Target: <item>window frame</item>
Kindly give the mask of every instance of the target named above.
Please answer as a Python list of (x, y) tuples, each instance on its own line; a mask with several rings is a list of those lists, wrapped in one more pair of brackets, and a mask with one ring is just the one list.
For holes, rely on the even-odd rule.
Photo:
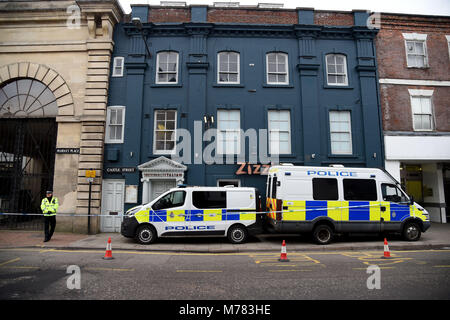
[[(222, 186), (219, 185), (221, 181), (222, 182), (226, 182), (237, 183), (237, 186), (234, 187), (241, 187), (241, 180), (239, 179), (230, 179), (224, 178), (220, 178), (218, 179), (217, 180), (217, 187), (225, 187), (226, 185)], [(228, 184), (228, 185), (232, 185), (233, 184)]]
[[(241, 84), (241, 80), (240, 63), (241, 61), (240, 52), (235, 51), (231, 50), (226, 50), (222, 51), (217, 52), (217, 69), (216, 80), (218, 85), (237, 85)], [(221, 71), (220, 60), (221, 53), (222, 54), (230, 54), (232, 53), (237, 55), (237, 71), (236, 73), (228, 71)], [(228, 81), (220, 81), (220, 75), (221, 73), (232, 74), (237, 74), (237, 80), (236, 82)], [(229, 58), (228, 60), (228, 70), (229, 68)]]
[[(180, 56), (179, 52), (172, 50), (162, 50), (164, 51), (159, 51), (156, 55), (156, 65), (155, 84), (158, 85), (178, 85), (179, 83), (179, 66)], [(173, 53), (176, 54), (176, 66), (175, 75), (176, 81), (174, 82), (167, 81), (167, 82), (163, 81), (159, 81), (159, 74), (172, 74), (175, 72), (171, 71), (159, 71), (160, 55), (164, 53), (169, 53), (169, 54)]]
[[(193, 191), (192, 192), (192, 206), (197, 209), (204, 209), (202, 210), (209, 209), (220, 209), (227, 208), (227, 191), (223, 190), (218, 191), (210, 190), (195, 190)], [(197, 201), (196, 195), (202, 193), (216, 193), (225, 194), (224, 201), (225, 201), (224, 206), (206, 206), (208, 207), (202, 206), (197, 206), (198, 202)]]
[[(432, 95), (433, 97), (434, 90), (424, 90), (408, 89), (410, 96), (410, 101), (412, 125), (413, 131), (417, 131), (421, 132), (423, 131), (427, 132), (434, 131), (435, 129), (434, 109)], [(430, 129), (428, 129), (416, 128), (415, 124), (415, 120), (414, 116), (417, 115), (428, 115), (424, 113), (414, 113), (413, 106), (413, 99), (417, 99), (415, 98), (424, 99), (429, 99), (430, 107)]]
[[(239, 109), (217, 109), (217, 113), (216, 117), (217, 121), (217, 146), (216, 150), (218, 155), (236, 155), (240, 154), (241, 142), (241, 110)], [(237, 130), (237, 138), (238, 136), (237, 142), (236, 151), (231, 152), (227, 152), (227, 150), (223, 150), (223, 144), (224, 140), (222, 140), (221, 136), (221, 132), (224, 131), (226, 132), (228, 130), (222, 130), (220, 129), (220, 125), (221, 121), (219, 115), (223, 112), (238, 112), (239, 114), (238, 122), (239, 128), (237, 129), (233, 129), (232, 131), (236, 131)]]
[[(120, 56), (116, 56), (118, 57), (114, 57), (113, 61), (112, 74), (111, 76), (114, 77), (123, 77), (124, 69), (124, 57)], [(120, 63), (120, 73), (116, 73), (116, 69), (118, 65), (118, 61), (122, 61)]]
[[(176, 190), (166, 194), (160, 198), (151, 206), (153, 211), (154, 209), (155, 211), (160, 210), (164, 210), (169, 209), (176, 208), (184, 206), (186, 202), (186, 198), (187, 194), (186, 191), (182, 190)], [(158, 203), (163, 199), (167, 197), (176, 193), (179, 192), (180, 192), (184, 194), (183, 203), (180, 205), (173, 206), (169, 207), (155, 209), (154, 206)]]
[[(398, 203), (403, 204), (408, 204), (410, 200), (408, 196), (396, 185), (391, 183), (381, 183), (380, 185), (381, 191), (381, 195), (382, 201)], [(388, 200), (385, 198), (386, 194), (386, 187), (390, 187), (395, 189), (397, 193), (397, 197), (398, 195), (398, 193), (400, 193), (400, 197), (399, 201)]]
[[(125, 118), (126, 108), (125, 106), (108, 106), (107, 109), (106, 121), (105, 136), (105, 144), (113, 144), (124, 143), (125, 122)], [(119, 139), (111, 139), (110, 136), (110, 127), (111, 125), (116, 126), (120, 126), (117, 124), (112, 124), (110, 123), (111, 117), (111, 111), (113, 110), (117, 110), (119, 109), (123, 110), (122, 111), (122, 123), (119, 125), (122, 126), (121, 138)]]
[[(276, 52), (270, 52), (266, 53), (266, 84), (269, 85), (288, 85), (290, 84), (289, 73), (289, 56), (287, 53), (279, 51), (274, 51)], [(278, 55), (282, 55), (285, 56), (285, 72), (270, 72), (269, 69), (269, 55), (271, 55), (274, 54), (276, 58), (276, 63), (275, 63), (277, 70), (278, 68), (278, 62), (277, 64), (278, 59)], [(273, 82), (269, 81), (269, 74), (281, 75), (285, 75), (286, 77), (286, 81), (284, 82)]]
[[(267, 112), (267, 118), (268, 138), (268, 150), (270, 155), (275, 154), (272, 152), (271, 145), (271, 124), (270, 113), (273, 112), (279, 113), (282, 112), (288, 112), (288, 116), (289, 132), (288, 131), (289, 137), (289, 151), (285, 153), (278, 152), (280, 153), (277, 154), (282, 155), (291, 155), (292, 153), (292, 127), (291, 114), (291, 110), (289, 109), (268, 109)], [(277, 131), (280, 132), (285, 132), (283, 131)], [(279, 139), (278, 142), (280, 142)]]
[[(332, 109), (328, 111), (328, 121), (329, 131), (330, 151), (330, 155), (335, 156), (351, 156), (354, 154), (353, 137), (352, 122), (353, 124), (352, 117), (352, 111), (350, 110), (338, 110)], [(349, 132), (337, 131), (332, 131), (331, 121), (331, 113), (333, 113), (334, 112), (342, 113), (344, 112), (348, 113), (349, 117)], [(349, 144), (351, 149), (349, 153), (339, 152), (333, 152), (333, 145), (332, 134), (335, 133), (349, 133), (350, 141), (349, 139)]]
[[(344, 201), (378, 201), (378, 192), (376, 180), (372, 179), (358, 179), (344, 178), (343, 180), (342, 178), (342, 183), (343, 197)], [(375, 199), (348, 199), (347, 197), (346, 182), (349, 181), (367, 181), (371, 183), (373, 188), (372, 192), (373, 191), (375, 191)]]
[(445, 35), (447, 43), (448, 51), (449, 59), (450, 61), (450, 35)]
[[(334, 87), (348, 87), (349, 85), (349, 75), (348, 68), (347, 55), (342, 53), (327, 53), (325, 56), (325, 73), (326, 81), (323, 82), (325, 82), (327, 86)], [(335, 67), (336, 65), (336, 56), (340, 56), (344, 58), (344, 73), (338, 73), (336, 72), (330, 75), (340, 76), (344, 75), (345, 77), (345, 82), (343, 83), (330, 83), (328, 78), (329, 74), (329, 70), (328, 57), (333, 55), (334, 59)]]
[[(178, 114), (178, 110), (172, 108), (168, 109), (164, 109), (156, 108), (153, 111), (154, 120), (153, 123), (154, 123), (153, 128), (153, 154), (158, 155), (169, 155), (174, 154), (176, 153), (177, 135), (177, 128), (178, 120), (177, 118)], [(174, 136), (174, 148), (171, 150), (160, 150), (156, 149), (157, 135), (156, 136), (157, 131), (157, 118), (156, 113), (161, 111), (163, 112), (167, 112), (171, 111), (175, 112), (174, 119), (174, 127), (173, 132)], [(165, 117), (165, 124), (167, 120), (167, 114)], [(167, 131), (172, 131), (172, 130), (165, 129), (164, 132)], [(165, 144), (168, 140), (164, 140)]]
[[(339, 190), (338, 179), (336, 178), (329, 178), (319, 177), (317, 178), (313, 178), (311, 184), (312, 182), (312, 186), (313, 200), (324, 200), (335, 201), (339, 200)], [(316, 198), (315, 182), (321, 181), (325, 181), (325, 180), (329, 181), (333, 181), (335, 184), (335, 188), (336, 196), (332, 198), (328, 197), (325, 198), (319, 197)]]
[[(420, 69), (429, 68), (429, 61), (427, 47), (427, 34), (407, 33), (403, 33), (404, 43), (405, 47), (406, 63), (407, 68), (416, 68)], [(422, 56), (414, 53), (410, 55), (408, 52), (408, 42), (414, 42), (414, 48), (416, 42), (419, 42), (423, 44), (423, 49), (424, 65), (422, 66), (411, 65), (409, 57), (409, 55), (419, 56)]]
[(277, 194), (278, 180), (276, 175), (275, 174), (272, 178), (271, 196), (272, 199), (276, 199)]

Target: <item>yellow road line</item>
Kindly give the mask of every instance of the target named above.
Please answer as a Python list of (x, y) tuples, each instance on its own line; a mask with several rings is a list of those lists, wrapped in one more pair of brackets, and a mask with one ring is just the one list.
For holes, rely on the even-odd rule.
[(285, 270), (268, 270), (268, 272), (305, 272), (312, 271), (310, 270), (302, 269), (304, 270), (296, 269), (292, 269), (288, 270), (284, 269)]
[[(267, 263), (263, 265), (268, 267), (277, 266), (287, 267), (300, 266), (297, 264), (288, 264), (272, 263)], [(312, 265), (307, 265), (310, 266)], [(305, 266), (304, 264), (303, 266)]]
[(218, 270), (176, 270), (176, 272), (190, 272), (197, 273), (195, 272), (202, 273), (220, 273), (224, 271)]
[[(314, 264), (319, 263), (310, 260), (302, 259), (297, 259), (289, 257), (287, 258), (292, 262), (301, 262), (309, 264)], [(259, 263), (265, 263), (278, 262), (279, 260), (279, 258), (275, 258), (271, 259), (261, 260), (257, 260), (254, 262), (259, 261)]]
[(130, 269), (116, 268), (104, 268), (90, 267), (86, 267), (88, 268), (83, 268), (83, 270), (101, 271), (134, 271), (134, 269)]
[(40, 267), (23, 266), (1, 266), (0, 268), (3, 269), (39, 269)]
[(4, 262), (0, 264), (0, 267), (10, 263), (12, 263), (20, 260), (20, 258), (14, 258), (16, 259), (12, 259), (8, 261)]
[[(169, 255), (176, 256), (174, 255), (185, 256), (242, 256), (255, 257), (255, 253), (251, 252), (227, 253), (200, 253), (185, 252), (151, 251), (116, 250), (115, 253), (124, 254), (151, 255)], [(104, 253), (104, 250), (76, 250), (52, 249), (42, 250), (42, 248), (31, 249), (23, 248), (0, 248), (0, 251), (13, 251), (38, 252), (71, 253)], [(350, 253), (347, 251), (341, 251), (325, 252), (321, 251), (313, 252), (308, 252), (308, 256), (315, 255), (343, 255)], [(437, 252), (450, 252), (450, 250), (442, 250), (438, 249), (434, 250), (407, 250), (397, 251), (395, 252), (405, 254), (410, 253)], [(366, 256), (371, 253), (379, 255), (384, 253), (381, 249), (377, 251), (355, 252), (351, 254), (357, 254), (359, 253)], [(294, 252), (290, 252), (288, 256), (300, 256), (304, 257), (306, 253)], [(265, 254), (272, 254), (278, 256), (280, 252), (273, 252)], [(394, 254), (391, 249), (391, 256), (395, 255)]]
[[(385, 267), (379, 266), (379, 269), (393, 269), (397, 267)], [(354, 270), (367, 270), (367, 268), (351, 268)]]
[(321, 264), (320, 263), (319, 261), (312, 258), (306, 255), (304, 257), (313, 262), (317, 264)]
[(450, 265), (437, 265), (435, 266), (432, 267), (441, 268), (450, 268)]

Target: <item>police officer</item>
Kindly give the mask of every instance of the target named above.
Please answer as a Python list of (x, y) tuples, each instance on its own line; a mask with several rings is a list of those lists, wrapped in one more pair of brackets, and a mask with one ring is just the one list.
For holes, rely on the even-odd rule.
[(44, 226), (45, 238), (44, 243), (50, 240), (54, 232), (56, 224), (56, 213), (59, 205), (57, 197), (53, 197), (53, 192), (50, 190), (46, 192), (46, 197), (42, 199), (41, 205), (41, 209), (44, 215), (45, 222)]

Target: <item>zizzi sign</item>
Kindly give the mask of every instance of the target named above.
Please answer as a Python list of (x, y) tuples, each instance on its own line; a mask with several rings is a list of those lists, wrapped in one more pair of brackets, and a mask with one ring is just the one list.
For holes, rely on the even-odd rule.
[(235, 173), (237, 175), (267, 175), (269, 170), (270, 166), (269, 164), (263, 164), (265, 165), (259, 164), (251, 164), (246, 162), (242, 163), (237, 162), (240, 166)]

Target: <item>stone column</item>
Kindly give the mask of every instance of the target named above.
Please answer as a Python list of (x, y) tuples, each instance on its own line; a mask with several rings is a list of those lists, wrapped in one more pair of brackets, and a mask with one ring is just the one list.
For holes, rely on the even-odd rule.
[(298, 67), (300, 78), (300, 102), (302, 113), (302, 123), (303, 145), (304, 165), (319, 166), (322, 160), (320, 156), (322, 154), (321, 147), (317, 143), (320, 139), (321, 133), (320, 126), (316, 124), (320, 121), (319, 91), (318, 93), (319, 83), (319, 71), (320, 63), (318, 62), (316, 50), (316, 39), (321, 29), (313, 26), (303, 26), (299, 25), (295, 27), (298, 41), (299, 60)]
[[(207, 112), (206, 100), (207, 78), (207, 73), (209, 65), (207, 61), (207, 37), (212, 25), (204, 23), (205, 24), (192, 24), (187, 26), (190, 37), (190, 48), (189, 57), (186, 65), (188, 69), (188, 98), (187, 105), (188, 115), (187, 128), (192, 135), (191, 159), (193, 164), (189, 168), (187, 175), (188, 184), (194, 181), (198, 184), (202, 185), (206, 185), (206, 175), (201, 153), (196, 158), (196, 154), (194, 138), (200, 139), (200, 137), (195, 137), (195, 128), (194, 121), (202, 121)], [(201, 150), (203, 151), (203, 145)], [(200, 10), (201, 8), (196, 8)]]
[[(85, 14), (90, 38), (86, 41), (88, 62), (83, 113), (80, 117), (81, 123), (81, 131), (80, 154), (78, 166), (78, 177), (76, 214), (88, 214), (89, 184), (85, 176), (86, 170), (94, 169), (97, 173), (92, 186), (90, 214), (101, 214), (101, 194), (103, 162), (103, 152), (108, 90), (111, 56), (113, 49), (113, 42), (112, 37), (114, 24), (121, 20), (116, 9), (111, 2), (100, 8), (94, 7), (92, 3), (82, 1), (78, 3)], [(73, 220), (73, 232), (84, 233), (88, 231), (88, 217), (80, 217)], [(100, 218), (90, 217), (90, 231), (96, 233), (99, 229)]]
[(354, 11), (354, 18), (355, 26), (353, 30), (357, 46), (357, 69), (360, 87), (360, 102), (362, 114), (363, 136), (365, 149), (366, 167), (382, 167), (384, 163), (384, 153), (382, 149), (384, 143), (381, 130), (382, 126), (381, 121), (381, 107), (379, 101), (377, 71), (376, 59), (374, 41), (377, 31), (373, 30), (367, 28), (366, 23), (369, 16), (367, 12), (363, 11)]

